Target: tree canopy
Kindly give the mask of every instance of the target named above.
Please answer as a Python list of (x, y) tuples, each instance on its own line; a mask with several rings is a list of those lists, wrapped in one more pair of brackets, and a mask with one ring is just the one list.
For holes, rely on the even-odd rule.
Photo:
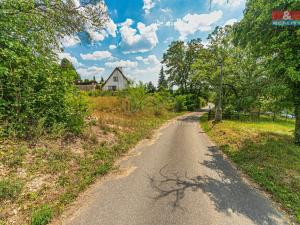
[(9, 135), (26, 137), (30, 136), (34, 136), (37, 131), (36, 127), (51, 129), (58, 126), (70, 131), (79, 132), (83, 123), (84, 107), (74, 85), (77, 74), (70, 68), (72, 67), (65, 59), (62, 66), (67, 66), (69, 69), (62, 68), (57, 58), (57, 54), (61, 49), (60, 39), (67, 35), (72, 35), (84, 30), (87, 26), (92, 26), (101, 29), (106, 20), (106, 9), (103, 1), (85, 1), (85, 3), (79, 4), (71, 0), (43, 0), (39, 1), (31, 0), (2, 0), (0, 6), (0, 82), (1, 96), (0, 103), (1, 135)]

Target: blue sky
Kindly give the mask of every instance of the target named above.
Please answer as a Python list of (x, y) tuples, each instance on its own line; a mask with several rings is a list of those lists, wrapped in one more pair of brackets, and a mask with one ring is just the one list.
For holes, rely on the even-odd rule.
[[(122, 66), (126, 75), (133, 80), (147, 82), (151, 81), (157, 84), (158, 74), (161, 66), (160, 62), (164, 52), (172, 41), (177, 40), (182, 40), (186, 41), (196, 38), (201, 38), (205, 44), (209, 33), (213, 30), (215, 26), (223, 26), (240, 20), (245, 6), (245, 0), (228, 0), (213, 0), (211, 8), (208, 0), (104, 0), (109, 14), (109, 19), (104, 29), (99, 29), (95, 27), (87, 26), (86, 31), (73, 36), (66, 37), (61, 41), (65, 51), (59, 55), (70, 59), (83, 79), (87, 78), (92, 79), (94, 75), (97, 80), (108, 77), (112, 70), (117, 66)], [(79, 0), (72, 0), (78, 4), (80, 4)]]

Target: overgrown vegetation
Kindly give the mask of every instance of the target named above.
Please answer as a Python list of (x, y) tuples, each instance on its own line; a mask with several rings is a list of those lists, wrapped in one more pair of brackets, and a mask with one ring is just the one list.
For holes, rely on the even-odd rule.
[(179, 114), (174, 111), (174, 98), (169, 93), (158, 93), (146, 94), (142, 87), (137, 87), (118, 93), (113, 94), (117, 96), (91, 97), (85, 92), (82, 97), (88, 106), (88, 113), (83, 130), (80, 134), (76, 135), (70, 133), (54, 136), (53, 134), (41, 136), (33, 141), (4, 139), (0, 139), (0, 222), (9, 224), (13, 223), (20, 224), (24, 223), (39, 224), (46, 224), (56, 215), (60, 214), (65, 206), (76, 198), (76, 196), (90, 184), (94, 182), (97, 176), (105, 174), (113, 168), (113, 164), (116, 158), (124, 154), (127, 150), (135, 145), (141, 139), (151, 137), (151, 131), (167, 120)]
[(278, 119), (274, 122), (272, 118), (264, 117), (254, 122), (250, 121), (226, 120), (220, 123), (214, 125), (212, 121), (208, 122), (206, 115), (201, 118), (201, 126), (226, 155), (228, 155), (249, 177), (255, 181), (268, 192), (272, 194), (273, 199), (280, 203), (289, 213), (294, 216), (297, 222), (300, 223), (300, 147), (293, 144), (293, 136), (294, 120)]
[(34, 138), (44, 133), (55, 133), (56, 128), (60, 127), (68, 132), (78, 133), (82, 130), (85, 108), (74, 86), (74, 82), (78, 77), (63, 60), (62, 67), (58, 64), (57, 53), (61, 51), (60, 38), (69, 35), (85, 30), (88, 23), (90, 28), (96, 27), (101, 28), (106, 20), (106, 12), (102, 1), (89, 1), (78, 6), (75, 1), (51, 0), (40, 1), (30, 0), (3, 0), (0, 5), (0, 97), (0, 135), (5, 137)]

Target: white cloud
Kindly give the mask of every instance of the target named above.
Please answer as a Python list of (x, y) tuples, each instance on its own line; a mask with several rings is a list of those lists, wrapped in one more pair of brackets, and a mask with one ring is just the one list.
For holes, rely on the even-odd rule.
[(109, 49), (112, 50), (116, 49), (118, 47), (115, 45), (109, 45)]
[(59, 59), (62, 60), (64, 58), (68, 59), (74, 66), (75, 67), (81, 66), (82, 64), (78, 62), (77, 58), (76, 58), (69, 53), (63, 52), (59, 52), (61, 53), (57, 53)]
[(87, 25), (86, 27), (86, 31), (89, 35), (91, 40), (94, 41), (103, 41), (105, 39), (106, 35), (105, 29), (100, 31), (93, 27), (94, 26)]
[(103, 59), (112, 58), (112, 56), (111, 52), (107, 51), (94, 51), (96, 52), (85, 54), (80, 54), (81, 58), (84, 60), (101, 60)]
[(94, 77), (94, 76), (99, 79), (100, 78), (96, 76), (103, 74), (102, 73), (106, 70), (104, 68), (95, 66), (90, 66), (92, 67), (81, 67), (77, 69), (77, 71), (81, 76), (84, 79), (88, 78), (90, 79)]
[(160, 63), (156, 56), (154, 55), (149, 55), (149, 56), (144, 58), (140, 56), (139, 56), (135, 58), (139, 61), (141, 61), (145, 64), (149, 64), (154, 65), (160, 64)]
[(128, 19), (123, 23), (121, 25), (120, 32), (122, 40), (120, 45), (123, 50), (124, 54), (142, 52), (146, 52), (154, 48), (158, 43), (158, 38), (156, 32), (158, 28), (159, 25), (155, 23), (151, 24), (148, 26), (140, 22), (137, 25), (137, 29), (135, 29), (131, 27), (133, 24), (133, 20), (129, 19)]
[(130, 68), (134, 68), (138, 66), (138, 63), (134, 61), (126, 60), (118, 60), (120, 61), (110, 62), (105, 63), (105, 66), (110, 68), (121, 67)]
[(111, 18), (109, 18), (104, 28), (105, 29), (99, 29), (95, 27), (90, 24), (86, 24), (86, 31), (89, 35), (91, 40), (94, 41), (103, 41), (106, 37), (110, 36), (109, 35), (116, 38), (117, 26), (113, 21)]
[(113, 37), (116, 37), (117, 26), (112, 19), (109, 18), (109, 19), (106, 25), (106, 29), (107, 33)]
[(212, 4), (215, 4), (221, 7), (232, 8), (236, 8), (240, 6), (245, 3), (245, 0), (212, 0)]
[(224, 24), (224, 26), (231, 25), (232, 25), (237, 22), (239, 21), (235, 18), (234, 18), (232, 19), (227, 20)]
[(177, 20), (178, 21), (174, 22), (174, 27), (180, 34), (180, 40), (184, 40), (188, 35), (193, 34), (198, 31), (210, 31), (212, 28), (211, 24), (213, 24), (222, 18), (223, 14), (224, 13), (220, 10), (216, 11), (214, 11), (210, 13), (206, 14), (188, 14), (181, 19), (177, 19)]
[(151, 9), (156, 6), (155, 5), (155, 4), (153, 0), (143, 0), (144, 4), (143, 8), (146, 14), (149, 14)]
[(145, 68), (136, 68), (132, 70), (129, 71), (132, 78), (137, 81), (142, 80), (140, 81), (147, 82), (151, 81), (155, 84), (157, 84), (157, 82), (159, 74), (161, 67), (161, 66), (162, 65), (158, 64), (154, 66), (149, 66)]
[(76, 45), (80, 43), (81, 42), (78, 36), (77, 35), (73, 35), (71, 36), (65, 36), (65, 37), (61, 39), (61, 43), (63, 46), (64, 47), (71, 47)]

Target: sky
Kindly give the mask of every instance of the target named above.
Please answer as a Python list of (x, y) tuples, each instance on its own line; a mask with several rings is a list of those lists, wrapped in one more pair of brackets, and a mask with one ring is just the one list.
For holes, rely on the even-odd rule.
[[(158, 76), (161, 66), (160, 62), (164, 53), (172, 41), (180, 40), (187, 41), (196, 38), (201, 38), (204, 44), (207, 43), (207, 37), (209, 33), (213, 31), (216, 26), (222, 26), (236, 22), (241, 20), (245, 6), (245, 0), (212, 0), (212, 4), (210, 8), (210, 0), (105, 0), (109, 18), (103, 29), (99, 29), (87, 27), (86, 32), (82, 32), (73, 36), (64, 37), (61, 42), (65, 51), (58, 56), (61, 58), (66, 57), (72, 62), (76, 69), (83, 79), (91, 79), (94, 77), (99, 81), (102, 76), (105, 80), (116, 66), (122, 67), (126, 76), (135, 81), (152, 82), (157, 85)], [(79, 4), (81, 0), (73, 0)]]

